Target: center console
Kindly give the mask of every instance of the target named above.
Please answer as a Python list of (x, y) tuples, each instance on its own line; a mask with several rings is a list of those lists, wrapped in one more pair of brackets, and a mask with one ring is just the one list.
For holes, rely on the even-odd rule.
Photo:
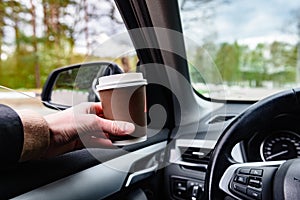
[(201, 198), (204, 190), (204, 182), (207, 165), (209, 161), (210, 155), (215, 144), (215, 140), (185, 139), (177, 139), (173, 145), (170, 149), (169, 160), (169, 164), (166, 171), (165, 178), (169, 185), (168, 192), (168, 196), (175, 200), (183, 200), (188, 199), (195, 200)]
[[(187, 200), (185, 199), (195, 200), (200, 199), (203, 194), (204, 190), (204, 184), (207, 167), (208, 163), (214, 147), (216, 143), (216, 140), (202, 139), (176, 139), (172, 146), (169, 147), (169, 164), (165, 171), (165, 179), (168, 184), (168, 188), (167, 195), (173, 200)], [(239, 143), (232, 149), (232, 156), (235, 160), (239, 162), (243, 162), (242, 158)]]

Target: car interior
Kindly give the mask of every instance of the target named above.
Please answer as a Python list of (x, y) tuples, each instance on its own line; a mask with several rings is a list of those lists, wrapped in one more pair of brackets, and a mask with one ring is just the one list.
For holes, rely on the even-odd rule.
[[(192, 84), (192, 79), (188, 52), (185, 46), (193, 41), (185, 38), (184, 33), (181, 6), (184, 1), (114, 0), (125, 24), (138, 58), (136, 71), (141, 72), (148, 83), (146, 88), (147, 100), (147, 140), (139, 143), (110, 149), (98, 148), (86, 148), (47, 159), (28, 161), (0, 170), (0, 199), (122, 199), (143, 200), (170, 199), (174, 200), (195, 199), (298, 199), (300, 195), (299, 189), (300, 175), (297, 168), (300, 164), (296, 158), (300, 157), (300, 92), (297, 88), (291, 87), (258, 101), (250, 99), (246, 100), (226, 99), (226, 88), (222, 88), (217, 94), (212, 92), (209, 96), (199, 93)], [(41, 97), (46, 107), (63, 110), (75, 104), (73, 100), (79, 100), (80, 96), (74, 96), (75, 89), (65, 95), (69, 97), (68, 102), (61, 102), (59, 98), (61, 94), (55, 96), (59, 88), (85, 80), (78, 89), (87, 89), (88, 95), (84, 101), (101, 102), (95, 88), (96, 81), (99, 77), (122, 73), (116, 63), (99, 61), (82, 63), (59, 68), (50, 74), (44, 86)], [(215, 83), (220, 83), (221, 77), (214, 69), (212, 63), (206, 66), (211, 67)], [(207, 75), (201, 75), (205, 82)], [(198, 2), (211, 2), (206, 0)]]

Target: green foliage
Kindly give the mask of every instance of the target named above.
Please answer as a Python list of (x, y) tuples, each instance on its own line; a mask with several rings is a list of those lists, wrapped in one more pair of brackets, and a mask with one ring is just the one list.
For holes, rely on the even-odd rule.
[[(236, 42), (232, 43), (223, 43), (218, 46), (215, 45), (216, 53), (205, 44), (202, 48), (198, 48), (194, 57), (193, 60), (195, 67), (190, 66), (190, 73), (192, 76), (192, 81), (195, 83), (200, 82), (211, 83), (215, 83), (214, 77), (216, 73), (211, 73), (207, 68), (213, 67), (212, 64), (208, 65), (207, 62), (209, 56), (213, 57), (212, 59), (220, 74), (224, 82), (228, 85), (235, 85), (255, 87), (262, 87), (264, 82), (271, 82), (275, 86), (282, 86), (286, 84), (295, 83), (297, 70), (296, 71), (297, 61), (297, 45), (288, 44), (286, 43), (276, 41), (270, 44), (259, 44), (253, 49), (246, 45), (241, 45)], [(203, 76), (207, 77), (204, 82)]]
[[(76, 63), (94, 60), (102, 60), (97, 57), (88, 57), (85, 55), (74, 52), (75, 43), (79, 36), (86, 39), (84, 46), (87, 48), (92, 46), (88, 41), (89, 32), (95, 32), (97, 34), (96, 28), (89, 31), (87, 26), (88, 20), (100, 20), (100, 17), (104, 17), (106, 22), (109, 18), (118, 22), (114, 15), (115, 9), (108, 9), (110, 13), (100, 12), (97, 8), (99, 1), (65, 0), (53, 0), (31, 1), (26, 2), (14, 0), (0, 0), (0, 55), (5, 54), (7, 59), (0, 59), (0, 84), (13, 88), (33, 88), (43, 84), (51, 71), (56, 68)], [(222, 83), (229, 85), (236, 85), (256, 87), (263, 86), (264, 82), (272, 82), (273, 85), (280, 86), (295, 82), (297, 76), (300, 77), (296, 67), (299, 61), (299, 48), (298, 46), (276, 41), (270, 44), (262, 43), (253, 48), (246, 45), (239, 44), (238, 42), (217, 44), (210, 42), (205, 43), (202, 47), (195, 50), (195, 52), (190, 52), (193, 56), (190, 61), (190, 72), (192, 81), (198, 83), (207, 83), (220, 84), (220, 76)], [(34, 34), (34, 28), (40, 30), (39, 34)], [(34, 8), (42, 8), (42, 12), (37, 12)], [(76, 9), (76, 17), (71, 11)], [(103, 0), (106, 4), (111, 1)], [(102, 59), (111, 60), (110, 58), (102, 58)], [(90, 9), (86, 9), (89, 3)], [(92, 9), (91, 13), (85, 13)], [(134, 60), (134, 65), (138, 60)], [(297, 14), (299, 20), (299, 12)]]
[(215, 59), (215, 63), (219, 70), (222, 76), (223, 80), (227, 82), (230, 85), (232, 83), (240, 81), (241, 77), (239, 67), (240, 60), (241, 54), (242, 53), (238, 44), (235, 42), (234, 44), (230, 44), (226, 43), (221, 44), (219, 51), (218, 51)]
[(200, 82), (201, 83), (217, 83), (218, 73), (220, 74), (223, 83), (230, 85), (235, 85), (255, 87), (261, 87), (265, 81), (271, 81), (275, 85), (279, 86), (290, 83), (295, 82), (297, 59), (297, 46), (280, 42), (275, 42), (271, 44), (259, 44), (253, 49), (246, 45), (241, 45), (236, 42), (232, 43), (223, 43), (218, 46), (215, 44), (205, 44), (196, 50), (195, 55), (192, 59), (194, 66), (190, 65), (190, 70), (191, 78), (194, 83)]
[[(92, 9), (84, 9), (83, 1), (86, 6), (94, 7), (93, 6), (100, 3), (96, 2), (77, 0), (56, 0), (28, 1), (6, 0), (0, 0), (0, 79), (0, 84), (12, 88), (33, 88), (42, 86), (46, 80), (50, 72), (54, 69), (60, 67), (83, 62), (90, 60), (102, 60), (98, 57), (87, 57), (87, 55), (74, 52), (76, 40), (81, 37), (81, 40), (84, 40), (84, 32), (88, 26), (88, 21), (85, 21), (85, 13)], [(91, 34), (98, 34), (93, 29)], [(5, 55), (6, 59), (2, 59), (2, 54)], [(112, 0), (109, 5), (113, 6)], [(88, 43), (88, 39), (85, 40), (84, 42)], [(40, 11), (35, 10), (43, 8)], [(99, 9), (94, 11), (98, 13)], [(76, 13), (74, 17), (74, 9)]]

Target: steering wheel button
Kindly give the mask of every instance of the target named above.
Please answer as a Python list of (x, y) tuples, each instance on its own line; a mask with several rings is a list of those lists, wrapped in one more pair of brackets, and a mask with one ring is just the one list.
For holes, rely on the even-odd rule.
[(244, 176), (236, 176), (236, 179), (235, 177), (236, 182), (242, 183), (243, 184), (247, 184), (247, 180), (248, 178)]
[(249, 179), (248, 185), (249, 184), (251, 186), (258, 188), (262, 187), (261, 186), (261, 181), (259, 180), (253, 179)]
[(232, 186), (234, 190), (242, 193), (246, 194), (246, 191), (247, 187), (245, 186), (239, 185), (235, 183), (234, 182)]
[(251, 189), (247, 189), (247, 195), (255, 199), (260, 200), (261, 198), (261, 192)]
[(240, 168), (238, 172), (238, 173), (243, 174), (248, 174), (246, 175), (250, 174), (250, 168)]
[(258, 176), (262, 176), (263, 174), (263, 170), (261, 169), (251, 169), (250, 174), (253, 175)]

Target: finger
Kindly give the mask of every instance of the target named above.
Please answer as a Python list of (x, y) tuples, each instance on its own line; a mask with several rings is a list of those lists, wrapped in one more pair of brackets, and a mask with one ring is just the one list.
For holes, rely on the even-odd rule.
[(104, 132), (108, 132), (109, 133), (117, 136), (121, 136), (130, 134), (134, 132), (135, 128), (134, 124), (128, 122), (120, 121), (106, 120), (108, 119), (99, 118), (100, 125)]
[(90, 137), (89, 138), (85, 138), (82, 140), (82, 144), (87, 148), (116, 148), (109, 139), (100, 138)]
[(78, 138), (76, 141), (74, 148), (74, 150), (76, 150), (81, 149), (85, 147), (81, 139), (82, 138)]
[(101, 102), (97, 103), (94, 103), (92, 104), (88, 113), (89, 114), (95, 114), (99, 116), (103, 116), (103, 111)]
[(108, 138), (106, 134), (101, 126), (100, 127), (98, 122), (96, 126), (95, 125), (91, 125), (93, 126), (92, 130), (87, 130), (80, 132), (80, 138), (85, 137), (92, 137), (103, 138), (107, 139)]

